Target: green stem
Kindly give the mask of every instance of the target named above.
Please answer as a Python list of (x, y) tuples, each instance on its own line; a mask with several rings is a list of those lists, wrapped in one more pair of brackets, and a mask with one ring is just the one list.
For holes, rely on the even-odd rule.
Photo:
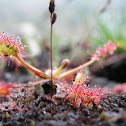
[(53, 77), (55, 77), (59, 75), (60, 75), (60, 74), (64, 69), (63, 65), (62, 67), (61, 65), (53, 75)]
[(33, 72), (37, 75), (42, 78), (49, 79), (51, 77), (47, 74), (46, 74), (38, 69), (28, 64), (18, 55), (17, 54), (16, 58), (19, 62), (19, 63), (28, 69)]
[(60, 79), (70, 74), (78, 71), (83, 69), (88, 66), (92, 64), (96, 61), (97, 61), (97, 58), (93, 58), (95, 59), (92, 59), (86, 63), (82, 65), (80, 65), (80, 66), (66, 72), (65, 72), (58, 77)]

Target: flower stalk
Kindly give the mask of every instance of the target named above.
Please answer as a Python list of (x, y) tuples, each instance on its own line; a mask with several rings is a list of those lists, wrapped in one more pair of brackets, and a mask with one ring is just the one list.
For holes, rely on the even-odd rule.
[[(55, 0), (50, 0), (49, 5), (50, 19), (51, 25), (50, 38), (50, 58), (51, 72), (51, 86), (53, 86), (53, 71), (52, 58), (52, 32), (53, 24), (55, 23), (57, 15), (56, 16), (56, 12), (54, 12), (55, 10)], [(51, 98), (52, 96), (52, 91), (51, 93)]]

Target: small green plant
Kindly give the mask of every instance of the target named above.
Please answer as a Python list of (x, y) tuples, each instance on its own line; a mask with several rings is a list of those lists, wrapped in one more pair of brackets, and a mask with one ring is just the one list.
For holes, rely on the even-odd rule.
[[(0, 55), (4, 58), (9, 57), (7, 58), (12, 58), (19, 64), (20, 64), (28, 69), (34, 73), (42, 79), (39, 81), (34, 82), (31, 84), (35, 85), (47, 79), (49, 81), (50, 79), (52, 87), (53, 86), (57, 86), (57, 90), (56, 95), (53, 96), (53, 101), (56, 102), (61, 100), (63, 103), (63, 101), (67, 101), (71, 103), (72, 105), (77, 106), (83, 105), (84, 106), (90, 106), (92, 107), (94, 103), (97, 104), (99, 103), (101, 99), (106, 97), (107, 96), (103, 89), (101, 87), (97, 87), (91, 88), (85, 84), (85, 82), (87, 79), (86, 75), (84, 73), (80, 72), (79, 71), (89, 66), (94, 63), (94, 62), (99, 61), (104, 58), (109, 54), (111, 54), (116, 50), (118, 45), (113, 43), (110, 39), (107, 44), (105, 44), (103, 48), (99, 47), (97, 48), (95, 53), (92, 54), (90, 61), (70, 70), (68, 70), (64, 72), (62, 71), (69, 65), (69, 61), (68, 59), (64, 59), (62, 62), (60, 67), (55, 70), (52, 69), (52, 27), (56, 20), (56, 12), (54, 12), (55, 10), (55, 2), (54, 0), (50, 0), (49, 7), (50, 16), (51, 22), (51, 26), (50, 45), (50, 52), (51, 66), (51, 70), (47, 72), (44, 72), (28, 64), (23, 58), (26, 57), (24, 50), (26, 47), (26, 46), (22, 44), (20, 37), (17, 37), (15, 40), (10, 34), (6, 33), (0, 33)], [(74, 73), (77, 73), (77, 75), (74, 82), (71, 85), (66, 82), (62, 81), (63, 77), (64, 78)], [(57, 82), (57, 81), (60, 83), (59, 85)], [(7, 93), (9, 92), (5, 93), (3, 94), (9, 94)], [(9, 86), (12, 88), (14, 87)], [(21, 101), (22, 103), (24, 102), (22, 101)], [(4, 90), (7, 91), (9, 90)]]

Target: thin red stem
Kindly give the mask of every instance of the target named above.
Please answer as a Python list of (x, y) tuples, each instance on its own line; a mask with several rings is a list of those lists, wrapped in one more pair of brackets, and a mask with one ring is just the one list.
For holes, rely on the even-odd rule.
[(51, 84), (52, 82), (53, 75), (52, 72), (52, 13), (51, 15), (51, 28), (50, 41), (50, 57), (51, 69)]
[(47, 79), (51, 77), (47, 74), (46, 74), (38, 69), (26, 63), (21, 57), (17, 55), (16, 58), (19, 62), (21, 64), (28, 69), (33, 72), (40, 77), (43, 78)]

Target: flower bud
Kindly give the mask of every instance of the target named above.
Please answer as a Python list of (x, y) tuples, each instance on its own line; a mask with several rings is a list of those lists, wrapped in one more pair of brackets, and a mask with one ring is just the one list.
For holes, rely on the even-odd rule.
[(55, 0), (50, 0), (49, 6), (49, 10), (52, 16), (53, 11), (54, 13), (55, 7)]
[(61, 64), (61, 65), (56, 71), (53, 75), (53, 77), (55, 77), (59, 75), (60, 75), (61, 72), (69, 65), (70, 61), (68, 59), (64, 59)]
[(70, 62), (69, 59), (64, 59), (61, 64), (61, 65), (63, 68), (63, 69), (67, 67), (68, 66)]
[(53, 13), (52, 22), (51, 20), (52, 24), (54, 24), (57, 18), (57, 16), (56, 12)]

